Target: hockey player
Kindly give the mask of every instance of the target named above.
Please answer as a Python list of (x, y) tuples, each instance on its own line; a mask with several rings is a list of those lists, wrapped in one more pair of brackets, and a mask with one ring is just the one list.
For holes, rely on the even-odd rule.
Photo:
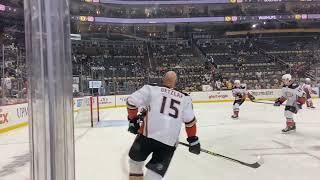
[(312, 94), (316, 94), (316, 91), (313, 90), (311, 86), (311, 80), (310, 78), (306, 78), (305, 81), (305, 82), (302, 87), (306, 95), (307, 100), (306, 103), (307, 107), (310, 108), (316, 108), (313, 105), (312, 99), (311, 96)]
[(276, 100), (274, 104), (276, 106), (280, 106), (284, 101), (288, 101), (286, 103), (285, 110), (284, 114), (286, 119), (286, 128), (283, 129), (282, 132), (285, 133), (296, 130), (296, 126), (295, 122), (293, 118), (293, 115), (298, 113), (298, 111), (302, 106), (305, 102), (304, 92), (302, 88), (297, 84), (293, 82), (292, 77), (290, 74), (286, 74), (282, 76), (283, 87), (282, 90), (281, 97)]
[(235, 98), (233, 105), (233, 116), (232, 114), (231, 118), (236, 119), (239, 117), (239, 113), (240, 107), (246, 99), (247, 95), (252, 102), (253, 100), (254, 102), (255, 98), (251, 93), (246, 90), (246, 86), (245, 85), (241, 85), (240, 80), (235, 80), (234, 82), (234, 86), (232, 92), (232, 93)]
[[(188, 137), (187, 140), (190, 144), (189, 151), (195, 154), (200, 154), (200, 143), (196, 133), (197, 133), (196, 120), (193, 110), (191, 98), (187, 95), (174, 89), (176, 87), (177, 77), (175, 72), (169, 70), (164, 77), (162, 86), (152, 85), (146, 85), (128, 97), (127, 101), (128, 109), (129, 131), (137, 135), (133, 143), (129, 152), (129, 180), (161, 180), (165, 174), (168, 168), (175, 151), (177, 145), (182, 123), (184, 123), (186, 131)], [(148, 107), (141, 125), (138, 121), (139, 117), (137, 114), (140, 107)], [(151, 160), (146, 165), (147, 170), (144, 177), (143, 170), (144, 162), (152, 152)]]

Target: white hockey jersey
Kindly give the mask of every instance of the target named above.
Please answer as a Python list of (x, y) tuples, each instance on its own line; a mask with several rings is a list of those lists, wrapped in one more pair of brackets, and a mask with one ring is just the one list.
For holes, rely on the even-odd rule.
[(232, 93), (235, 98), (235, 100), (239, 100), (243, 98), (245, 95), (246, 97), (247, 92), (246, 88), (243, 86), (239, 86), (241, 87), (234, 87), (232, 91)]
[(143, 135), (149, 138), (151, 138), (168, 145), (173, 146), (177, 143), (181, 129), (182, 123), (186, 123), (190, 122), (194, 119), (195, 115), (193, 110), (191, 97), (187, 95), (176, 90), (161, 86), (145, 85), (140, 89), (129, 96), (127, 100), (129, 105), (133, 105), (139, 108), (143, 107), (147, 107), (148, 111), (143, 123)]
[(297, 105), (297, 101), (298, 97), (302, 97), (304, 96), (304, 92), (302, 88), (302, 87), (297, 84), (294, 83), (288, 86), (283, 86), (281, 93), (281, 96), (285, 98), (287, 100), (286, 103), (287, 106), (295, 106)]
[(302, 88), (307, 95), (308, 96), (310, 96), (310, 98), (312, 94), (316, 94), (316, 93), (312, 88), (310, 84), (304, 84), (303, 83)]

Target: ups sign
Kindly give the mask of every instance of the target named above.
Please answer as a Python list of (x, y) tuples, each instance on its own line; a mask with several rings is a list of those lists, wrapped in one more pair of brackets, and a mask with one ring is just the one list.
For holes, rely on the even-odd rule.
[(17, 108), (17, 117), (20, 118), (28, 117), (28, 107), (21, 107)]

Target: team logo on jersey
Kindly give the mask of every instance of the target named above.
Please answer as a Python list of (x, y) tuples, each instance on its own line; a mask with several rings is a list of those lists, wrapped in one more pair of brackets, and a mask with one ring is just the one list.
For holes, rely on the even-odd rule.
[(285, 97), (293, 97), (293, 93), (289, 92), (285, 92), (284, 95), (285, 93)]

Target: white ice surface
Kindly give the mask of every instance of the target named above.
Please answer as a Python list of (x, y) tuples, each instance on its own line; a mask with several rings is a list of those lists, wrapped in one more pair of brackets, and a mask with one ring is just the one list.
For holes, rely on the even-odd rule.
[[(222, 159), (205, 154), (196, 155), (190, 154), (186, 148), (182, 146), (178, 147), (164, 180), (210, 180), (214, 179), (221, 180), (232, 180), (236, 179), (247, 180), (314, 180), (320, 178), (320, 109), (311, 110), (305, 108), (296, 116), (297, 132), (290, 134), (281, 134), (281, 130), (285, 125), (283, 114), (283, 107), (273, 107), (272, 105), (256, 104), (246, 101), (241, 108), (240, 117), (237, 121), (230, 118), (232, 103), (195, 104), (194, 108), (198, 121), (198, 134), (203, 148), (247, 162), (254, 162), (259, 154), (264, 158), (264, 163), (259, 169), (253, 169)], [(126, 131), (126, 108), (103, 110), (101, 127), (91, 128), (80, 128), (75, 130), (76, 142), (76, 180), (127, 180), (128, 173), (127, 162), (127, 154), (134, 137)], [(29, 172), (28, 153), (28, 128), (22, 128), (0, 136), (0, 180), (26, 180)], [(182, 128), (180, 141), (185, 141), (185, 133)], [(320, 106), (318, 99), (315, 104)]]

